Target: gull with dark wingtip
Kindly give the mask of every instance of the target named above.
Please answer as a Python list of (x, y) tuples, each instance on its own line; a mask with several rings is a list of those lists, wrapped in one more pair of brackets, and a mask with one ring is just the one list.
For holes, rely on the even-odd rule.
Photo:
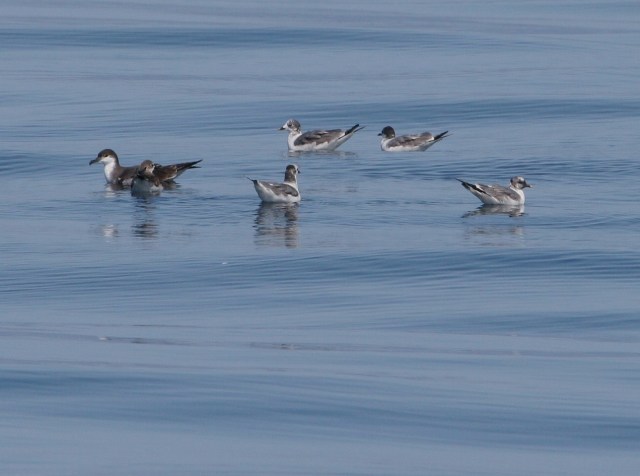
[(382, 151), (397, 152), (424, 151), (447, 136), (448, 130), (435, 136), (429, 132), (425, 132), (417, 134), (411, 134), (396, 136), (395, 130), (390, 126), (385, 126), (377, 136), (382, 136), (381, 143), (381, 147)]
[(276, 183), (248, 178), (253, 182), (255, 190), (262, 201), (268, 203), (295, 203), (300, 202), (301, 198), (297, 182), (297, 176), (300, 171), (298, 167), (290, 164), (286, 167), (284, 181), (283, 183)]
[[(98, 154), (96, 158), (90, 161), (90, 165), (101, 162), (104, 166), (104, 173), (107, 184), (118, 185), (125, 187), (130, 186), (137, 172), (139, 166), (121, 166), (117, 154), (111, 149), (104, 149)], [(161, 182), (171, 182), (185, 171), (191, 168), (198, 168), (197, 165), (201, 160), (174, 164), (163, 166), (155, 164), (155, 173)]]
[(315, 130), (304, 132), (301, 131), (301, 123), (294, 119), (290, 119), (278, 130), (288, 130), (288, 147), (290, 151), (300, 152), (319, 151), (332, 151), (348, 140), (358, 131), (364, 128), (357, 124), (346, 130), (337, 129), (325, 130)]
[(509, 187), (505, 187), (500, 185), (496, 185), (474, 184), (460, 179), (456, 179), (462, 183), (462, 186), (468, 190), (485, 204), (490, 205), (521, 205), (525, 203), (524, 189), (532, 187), (522, 176), (516, 176), (511, 178)]

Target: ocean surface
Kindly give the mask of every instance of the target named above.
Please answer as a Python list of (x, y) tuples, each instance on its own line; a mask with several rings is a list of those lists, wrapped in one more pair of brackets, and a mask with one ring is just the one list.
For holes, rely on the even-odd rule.
[[(0, 474), (7, 475), (561, 475), (637, 475), (640, 467), (640, 36), (640, 4), (636, 1), (432, 1), (355, 2), (107, 0), (4, 0), (0, 13)], [(174, 189), (146, 198), (106, 186), (101, 164), (88, 165), (103, 148), (113, 148), (126, 166), (149, 159), (162, 164), (202, 159), (201, 168), (185, 172)], [(366, 127), (333, 153), (289, 155), (285, 133), (277, 130), (289, 117), (299, 119), (304, 129)], [(516, 174), (534, 184), (522, 209), (490, 209), (481, 205), (456, 179), (505, 184)], [(288, 163), (298, 164), (302, 203), (292, 206), (262, 205), (246, 176), (279, 181)], [(449, 130), (450, 136), (422, 153), (383, 153), (377, 135), (388, 124), (401, 133)]]

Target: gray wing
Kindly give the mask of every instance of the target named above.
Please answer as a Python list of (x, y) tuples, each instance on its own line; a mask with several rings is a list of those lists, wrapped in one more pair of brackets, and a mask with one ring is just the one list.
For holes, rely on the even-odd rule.
[(283, 183), (274, 183), (259, 181), (264, 187), (268, 188), (278, 195), (285, 195), (298, 196), (300, 192), (293, 187), (287, 184)]
[(310, 144), (319, 144), (331, 142), (343, 136), (345, 131), (338, 129), (333, 130), (317, 130), (305, 132), (294, 141), (294, 145), (299, 146)]
[(427, 142), (431, 141), (435, 138), (432, 134), (427, 132), (427, 133), (417, 135), (419, 134), (405, 135), (399, 136), (391, 140), (388, 144), (391, 147), (405, 146), (409, 146), (416, 147), (422, 145)]
[(458, 178), (457, 180), (460, 181), (465, 188), (478, 196), (481, 195), (485, 195), (498, 200), (502, 200), (508, 198), (518, 201), (520, 200), (520, 196), (516, 192), (509, 188), (498, 185), (490, 185), (470, 183)]
[(516, 192), (509, 188), (499, 185), (489, 185), (477, 184), (475, 188), (481, 192), (496, 198), (496, 199), (501, 200), (507, 198), (518, 201), (520, 197)]

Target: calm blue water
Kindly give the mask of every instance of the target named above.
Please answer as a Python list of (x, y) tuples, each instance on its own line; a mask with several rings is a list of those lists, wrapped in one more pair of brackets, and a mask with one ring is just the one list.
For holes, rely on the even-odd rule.
[[(368, 2), (82, 1), (7, 1), (0, 16), (0, 414), (0, 473), (25, 475), (110, 474), (425, 475), (636, 475), (640, 465), (640, 186), (639, 149), (640, 6), (635, 2), (398, 2), (372, 5)], [(147, 199), (106, 188), (101, 166), (87, 163), (104, 147), (114, 148), (127, 166), (149, 157), (158, 163), (203, 159), (202, 168), (184, 173), (177, 188)], [(285, 134), (275, 130), (293, 116), (306, 128), (367, 126), (335, 153), (288, 157)], [(488, 213), (454, 178), (503, 183), (518, 173), (533, 183), (523, 213)], [(303, 203), (294, 207), (262, 206), (246, 176), (279, 180), (287, 163), (298, 163)], [(449, 130), (452, 135), (424, 153), (384, 154), (376, 134), (388, 124), (401, 133)]]

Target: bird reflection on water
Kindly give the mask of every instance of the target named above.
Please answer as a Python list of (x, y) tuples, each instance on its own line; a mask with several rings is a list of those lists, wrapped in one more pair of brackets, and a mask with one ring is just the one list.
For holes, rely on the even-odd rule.
[(261, 203), (256, 212), (256, 216), (254, 222), (256, 244), (264, 246), (274, 246), (279, 247), (283, 245), (288, 248), (298, 248), (298, 227), (297, 225), (299, 204)]
[(118, 225), (111, 223), (108, 224), (105, 224), (100, 226), (99, 231), (100, 229), (100, 233), (104, 238), (109, 240), (117, 238), (119, 235)]
[(285, 158), (293, 158), (297, 159), (301, 157), (305, 157), (308, 158), (314, 156), (324, 157), (347, 158), (353, 158), (358, 157), (358, 154), (355, 152), (339, 150), (325, 151), (293, 151), (289, 150), (282, 156)]
[[(514, 225), (513, 222), (483, 222), (480, 226), (474, 220), (474, 226), (464, 232), (466, 237), (475, 241), (480, 240), (482, 245), (502, 247), (505, 246), (509, 247), (514, 245), (519, 247), (524, 245), (525, 228), (519, 223)], [(473, 210), (469, 211), (462, 215), (463, 219), (478, 217), (498, 216), (502, 215), (512, 218), (517, 218), (525, 215), (524, 209), (524, 205), (483, 205)]]
[(483, 205), (475, 209), (467, 212), (461, 218), (468, 218), (473, 216), (486, 215), (507, 215), (511, 217), (519, 217), (525, 214), (525, 209), (524, 205)]
[(155, 219), (154, 214), (156, 208), (155, 199), (158, 197), (150, 196), (141, 196), (136, 198), (136, 202), (133, 217), (132, 232), (133, 236), (148, 239), (153, 239), (158, 237), (158, 226)]

